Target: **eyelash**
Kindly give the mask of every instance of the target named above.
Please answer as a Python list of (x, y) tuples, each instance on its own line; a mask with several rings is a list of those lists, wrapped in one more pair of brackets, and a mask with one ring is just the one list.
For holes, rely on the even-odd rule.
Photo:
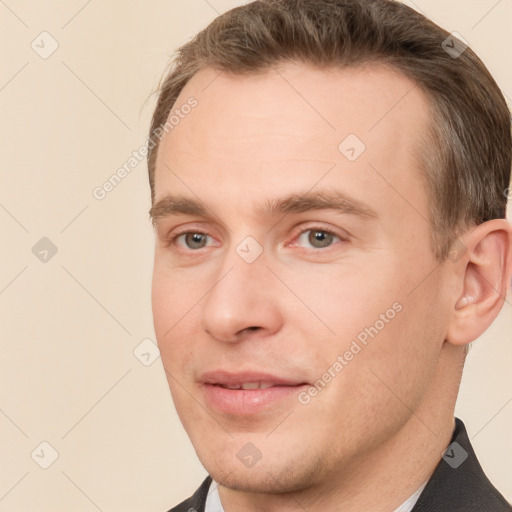
[[(294, 238), (294, 240), (299, 239), (301, 235), (310, 231), (316, 231), (328, 234), (333, 236), (339, 238), (341, 242), (347, 241), (346, 237), (345, 237), (338, 233), (333, 230), (319, 226), (311, 226), (306, 229), (304, 229), (297, 234)], [(207, 236), (211, 236), (206, 233), (202, 231), (198, 230), (189, 230), (191, 229), (173, 234), (167, 238), (168, 246), (172, 245), (176, 245), (177, 239), (181, 236), (189, 234), (198, 234)], [(325, 248), (313, 248), (310, 250), (316, 251), (325, 250), (330, 248), (335, 242), (333, 244), (328, 246)], [(198, 249), (183, 249), (189, 252), (199, 252), (205, 247)]]

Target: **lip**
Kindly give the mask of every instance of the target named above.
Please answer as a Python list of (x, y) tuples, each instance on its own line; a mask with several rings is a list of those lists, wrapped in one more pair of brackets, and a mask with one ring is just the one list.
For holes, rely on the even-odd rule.
[[(250, 371), (235, 373), (220, 370), (203, 373), (199, 378), (204, 399), (208, 407), (217, 412), (239, 416), (250, 416), (273, 408), (281, 410), (286, 406), (286, 402), (291, 400), (304, 388), (310, 386), (305, 381), (277, 376), (273, 374), (262, 372)], [(255, 382), (271, 383), (272, 387), (243, 390), (239, 389), (229, 389), (222, 386), (232, 386)]]
[(251, 371), (237, 372), (230, 372), (223, 370), (216, 370), (208, 372), (202, 374), (199, 379), (200, 382), (206, 384), (214, 384), (226, 386), (231, 386), (249, 382), (270, 382), (276, 385), (285, 386), (293, 386), (306, 383), (305, 381), (277, 376), (266, 372)]

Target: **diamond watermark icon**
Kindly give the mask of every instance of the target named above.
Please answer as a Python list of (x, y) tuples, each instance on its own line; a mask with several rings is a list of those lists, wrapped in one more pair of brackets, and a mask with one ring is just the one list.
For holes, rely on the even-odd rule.
[(260, 450), (252, 443), (248, 441), (237, 453), (237, 457), (243, 464), (249, 468), (254, 467), (258, 461), (262, 458), (262, 454)]
[(154, 342), (150, 338), (146, 338), (134, 349), (133, 353), (136, 358), (145, 366), (150, 366), (160, 355), (159, 349)]
[(56, 39), (52, 35), (45, 31), (42, 31), (31, 43), (31, 48), (43, 59), (47, 59), (58, 49), (59, 45)]
[(47, 237), (42, 237), (32, 248), (32, 252), (41, 262), (46, 263), (57, 253), (58, 249), (56, 245)]
[(448, 259), (451, 261), (455, 263), (461, 259), (463, 255), (467, 252), (467, 248), (463, 242), (459, 239), (458, 240), (457, 238), (451, 247), (448, 255)]
[(43, 469), (47, 469), (56, 461), (59, 456), (57, 451), (49, 442), (43, 441), (32, 451), (31, 456), (34, 461)]
[(457, 442), (451, 443), (443, 454), (442, 457), (453, 469), (457, 469), (468, 457), (468, 452)]
[(237, 254), (248, 263), (253, 263), (263, 252), (263, 248), (252, 236), (247, 236), (236, 248)]
[(338, 149), (350, 162), (354, 162), (366, 149), (365, 145), (360, 138), (355, 135), (356, 134), (351, 133), (339, 144)]
[(469, 46), (469, 43), (459, 33), (454, 31), (444, 40), (441, 46), (453, 59), (460, 57)]

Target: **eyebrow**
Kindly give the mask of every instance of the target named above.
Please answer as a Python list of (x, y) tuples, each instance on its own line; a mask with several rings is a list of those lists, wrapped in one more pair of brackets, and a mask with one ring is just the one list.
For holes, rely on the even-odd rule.
[[(334, 210), (342, 214), (349, 214), (368, 219), (378, 219), (378, 213), (370, 206), (340, 191), (325, 190), (316, 192), (309, 192), (302, 194), (292, 194), (283, 198), (273, 198), (266, 201), (255, 210), (258, 215), (264, 217), (273, 218), (293, 213), (297, 214), (317, 210)], [(161, 199), (148, 211), (154, 226), (164, 218), (175, 215), (194, 215), (202, 217), (210, 217), (209, 210), (201, 201), (183, 196), (167, 195)]]

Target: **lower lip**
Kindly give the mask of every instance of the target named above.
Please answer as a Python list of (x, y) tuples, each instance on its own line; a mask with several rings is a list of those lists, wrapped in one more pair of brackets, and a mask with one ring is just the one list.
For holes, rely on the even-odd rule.
[(252, 389), (248, 390), (238, 389), (228, 389), (217, 385), (207, 384), (203, 384), (203, 389), (207, 404), (212, 406), (215, 410), (223, 413), (244, 416), (252, 415), (269, 408), (273, 405), (286, 399), (290, 399), (295, 396), (303, 389), (308, 387), (307, 385), (287, 386), (278, 386), (262, 389)]

